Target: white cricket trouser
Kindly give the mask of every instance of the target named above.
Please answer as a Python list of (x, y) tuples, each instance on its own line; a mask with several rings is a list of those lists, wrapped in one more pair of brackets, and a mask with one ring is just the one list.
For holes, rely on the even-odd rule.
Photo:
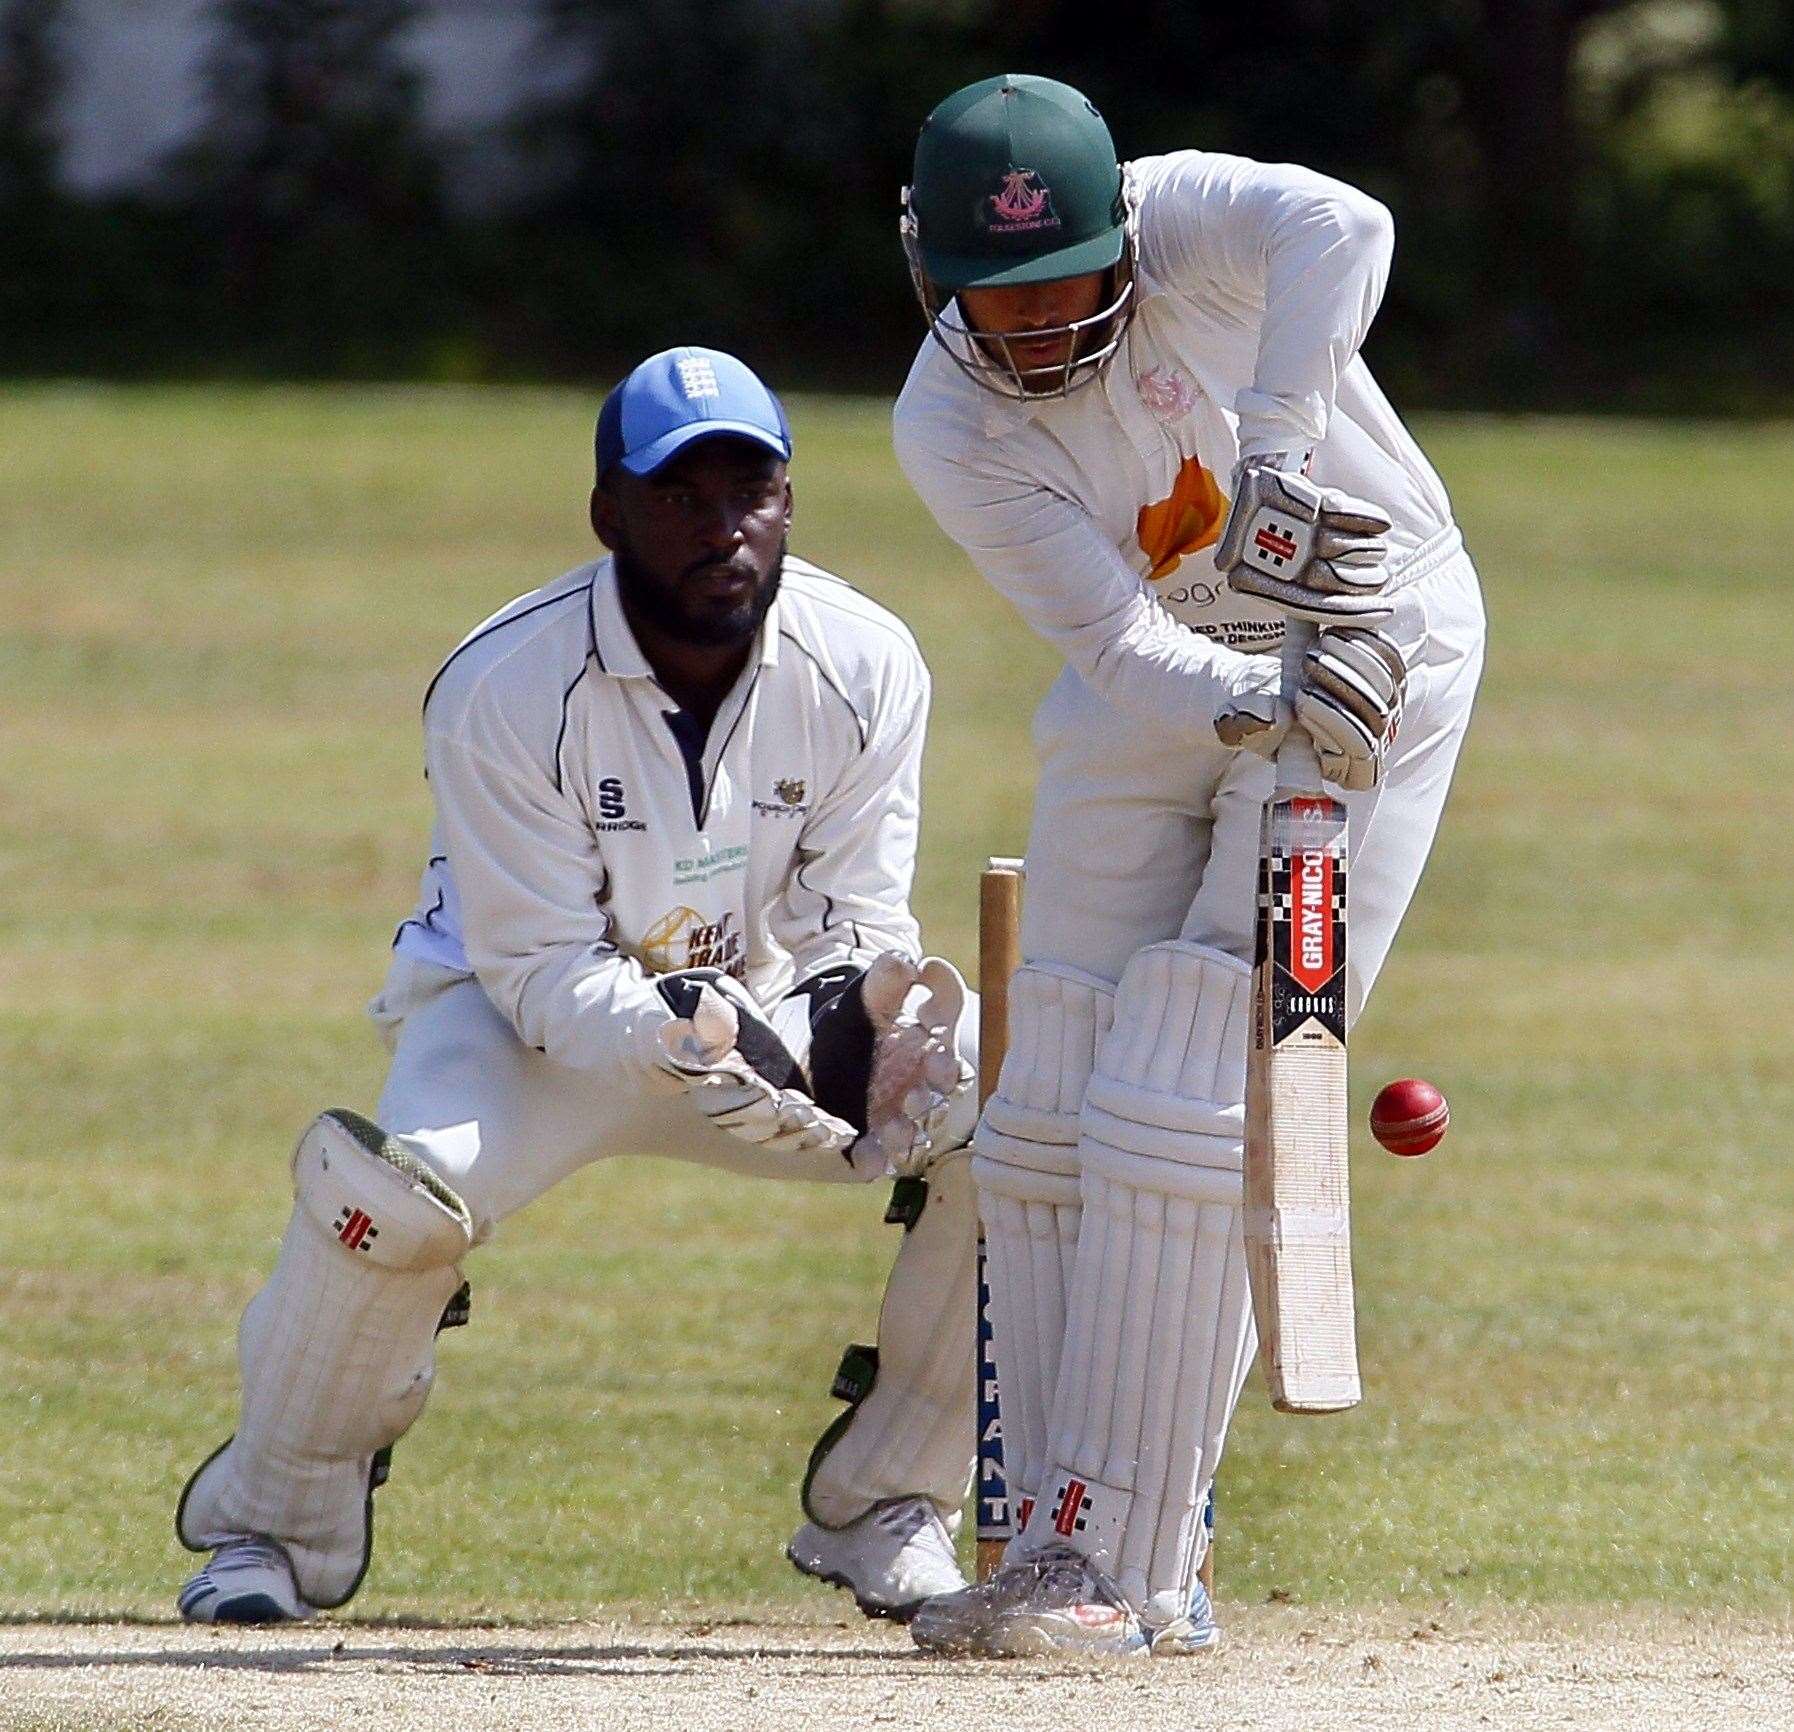
[(767, 1153), (717, 1129), (675, 1094), (557, 1064), (522, 1042), (473, 977), (400, 955), (369, 1011), (392, 1048), (393, 1060), (375, 1117), (384, 1129), (405, 1139), (458, 1192), (473, 1216), (479, 1237), (584, 1165), (620, 1154), (659, 1156), (724, 1168), (755, 1177), (857, 1183), (857, 1175), (839, 1152)]
[[(393, 1063), (377, 1109), (378, 1124), (413, 1148), (456, 1192), (471, 1212), (477, 1244), (498, 1223), (586, 1164), (621, 1154), (660, 1156), (727, 1169), (754, 1178), (859, 1183), (846, 1158), (829, 1150), (797, 1154), (765, 1152), (714, 1127), (678, 1096), (559, 1065), (523, 1043), (472, 977), (399, 956), (370, 1012), (393, 1046)], [(929, 1177), (927, 1218), (900, 1239), (880, 1316), (877, 1383), (813, 1463), (804, 1488), (805, 1510), (824, 1525), (843, 1526), (882, 1500), (925, 1493), (955, 1527), (971, 1472), (975, 1203), (965, 1154), (939, 1162)], [(963, 1056), (976, 1068), (976, 1000), (970, 994), (958, 1035)], [(888, 1190), (875, 1184), (866, 1206), (882, 1208)]]

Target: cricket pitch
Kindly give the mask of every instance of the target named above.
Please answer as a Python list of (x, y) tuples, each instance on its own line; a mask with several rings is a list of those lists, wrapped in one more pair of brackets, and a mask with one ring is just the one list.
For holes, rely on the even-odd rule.
[(323, 1728), (352, 1719), (362, 1732), (432, 1725), (559, 1732), (574, 1728), (810, 1729), (886, 1725), (942, 1732), (1044, 1727), (1310, 1732), (1312, 1728), (1416, 1729), (1575, 1727), (1579, 1732), (1673, 1725), (1679, 1730), (1784, 1725), (1794, 1699), (1794, 1633), (1785, 1622), (1645, 1614), (1509, 1612), (1323, 1615), (1284, 1605), (1228, 1615), (1228, 1643), (1217, 1655), (1176, 1661), (1065, 1665), (1036, 1662), (945, 1663), (920, 1656), (900, 1629), (842, 1619), (431, 1628), (396, 1624), (325, 1623), (295, 1630), (223, 1631), (174, 1625), (17, 1623), (0, 1627), (0, 1727), (10, 1732), (109, 1732), (113, 1728)]

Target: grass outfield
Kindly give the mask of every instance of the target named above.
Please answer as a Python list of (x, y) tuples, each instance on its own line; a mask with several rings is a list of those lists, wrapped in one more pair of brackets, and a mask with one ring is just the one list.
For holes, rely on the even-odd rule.
[[(1711, 1604), (1774, 1612), (1794, 1577), (1794, 1189), (1788, 1182), (1789, 839), (1794, 832), (1794, 634), (1779, 551), (1794, 540), (1794, 431), (1460, 419), (1424, 425), (1488, 585), (1494, 640), (1487, 688), (1429, 877), (1353, 1048), (1358, 1108), (1392, 1074), (1430, 1075), (1452, 1098), (1455, 1130), (1432, 1160), (1395, 1162), (1360, 1135), (1355, 1176), (1366, 1405), (1334, 1421), (1281, 1419), (1249, 1388), (1222, 1476), (1222, 1601)], [(166, 1615), (187, 1562), (169, 1528), (182, 1477), (233, 1423), (233, 1319), (269, 1265), (288, 1204), (283, 1163), (297, 1127), (322, 1103), (372, 1106), (382, 1058), (360, 1015), (421, 867), (427, 822), (415, 706), (439, 658), (485, 611), (584, 558), (589, 396), (539, 392), (9, 390), (0, 401), (0, 1147), (0, 1615)], [(475, 1326), (444, 1338), (437, 1395), (380, 1498), (380, 1546), (357, 1614), (515, 1617), (816, 1602), (779, 1556), (839, 1345), (868, 1335), (892, 1241), (878, 1193), (755, 1184), (631, 1160), (582, 1174), (514, 1221), (473, 1262)], [(919, 905), (934, 945), (970, 963), (976, 865), (1022, 840), (1031, 791), (1026, 721), (1050, 660), (927, 522), (889, 458), (882, 405), (800, 400), (797, 545), (911, 619), (938, 676)]]

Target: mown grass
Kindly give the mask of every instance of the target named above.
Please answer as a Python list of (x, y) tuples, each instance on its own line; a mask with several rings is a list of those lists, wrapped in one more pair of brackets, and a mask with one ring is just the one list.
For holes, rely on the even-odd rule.
[[(1362, 1138), (1355, 1172), (1367, 1405), (1337, 1421), (1283, 1420), (1249, 1390), (1222, 1479), (1224, 1599), (1783, 1606), (1794, 1571), (1794, 1192), (1787, 1180), (1788, 839), (1794, 834), (1794, 631), (1771, 555), (1794, 531), (1789, 429), (1449, 420), (1424, 425), (1486, 577), (1494, 630), (1486, 692), (1431, 872), (1354, 1046), (1356, 1100), (1394, 1073), (1429, 1074), (1452, 1096), (1455, 1130), (1434, 1159), (1397, 1163)], [(183, 1474), (232, 1423), (234, 1316), (267, 1267), (287, 1207), (283, 1162), (295, 1128), (326, 1101), (371, 1105), (382, 1058), (359, 1016), (420, 869), (427, 820), (414, 717), (436, 660), (485, 611), (583, 558), (589, 400), (552, 391), (12, 390), (0, 397), (0, 1158), (9, 1204), (0, 1216), (0, 1613), (162, 1613), (185, 1566), (168, 1523)], [(721, 1610), (813, 1595), (778, 1557), (839, 1344), (868, 1335), (891, 1242), (878, 1195), (754, 1184), (627, 1160), (579, 1176), (507, 1226), (475, 1263), (475, 1327), (445, 1338), (438, 1396), (399, 1454), (361, 1614), (538, 1616), (623, 1605)], [(933, 943), (969, 963), (977, 864), (1020, 845), (1031, 793), (1026, 721), (1051, 662), (929, 524), (890, 461), (881, 404), (799, 402), (799, 547), (910, 617), (938, 676), (919, 902)]]

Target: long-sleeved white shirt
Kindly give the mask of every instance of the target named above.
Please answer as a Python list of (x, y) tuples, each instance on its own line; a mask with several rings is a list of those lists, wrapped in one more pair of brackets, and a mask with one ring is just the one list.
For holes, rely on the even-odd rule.
[(1394, 240), (1388, 211), (1357, 190), (1303, 169), (1189, 150), (1136, 162), (1128, 168), (1139, 207), (1136, 316), (1103, 376), (1062, 399), (1012, 401), (974, 383), (930, 337), (917, 357), (894, 411), (895, 450), (910, 481), (945, 531), (1100, 697), (1167, 736), (1192, 735), (1212, 744), (1211, 717), (1242, 671), (1240, 656), (1276, 649), (1283, 631), (1277, 610), (1229, 590), (1212, 556), (1230, 504), (1225, 492), (1240, 455), (1313, 448), (1313, 478), (1379, 504), (1391, 514), (1391, 587), (1401, 587), (1459, 544), (1444, 486), (1371, 377), (1358, 353), (1385, 288)]
[(763, 1004), (825, 968), (892, 950), (919, 955), (919, 932), (908, 907), (919, 824), (919, 774), (931, 685), (915, 639), (895, 617), (828, 573), (791, 557), (747, 665), (701, 742), (657, 681), (626, 623), (609, 560), (582, 567), (502, 608), (461, 643), (434, 680), (424, 702), (426, 765), (437, 817), (418, 905), (393, 941), (400, 953), (473, 974), (525, 1042), (573, 1068), (639, 1065), (655, 1027), (671, 1018), (650, 977), (686, 967), (719, 966), (743, 979)]

